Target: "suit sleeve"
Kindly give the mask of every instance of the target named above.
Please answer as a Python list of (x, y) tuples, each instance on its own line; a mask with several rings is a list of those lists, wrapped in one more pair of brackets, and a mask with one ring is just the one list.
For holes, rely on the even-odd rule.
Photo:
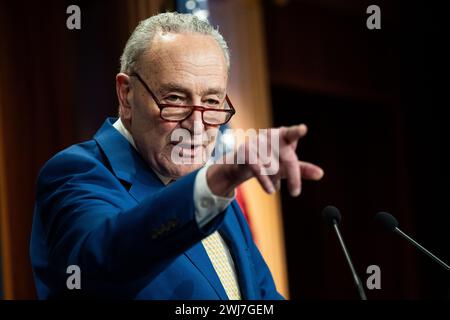
[(58, 155), (49, 161), (42, 170), (38, 179), (36, 213), (42, 227), (49, 264), (64, 282), (55, 283), (63, 288), (67, 276), (65, 272), (68, 265), (78, 265), (88, 286), (92, 285), (95, 290), (108, 290), (108, 283), (113, 279), (118, 283), (140, 283), (156, 275), (177, 256), (218, 228), (223, 219), (223, 215), (218, 216), (206, 226), (200, 229), (195, 219), (195, 209), (193, 197), (194, 182), (197, 172), (193, 172), (157, 192), (152, 193), (143, 201), (137, 205), (128, 203), (122, 200), (126, 191), (123, 186), (101, 162), (83, 153), (72, 152)]

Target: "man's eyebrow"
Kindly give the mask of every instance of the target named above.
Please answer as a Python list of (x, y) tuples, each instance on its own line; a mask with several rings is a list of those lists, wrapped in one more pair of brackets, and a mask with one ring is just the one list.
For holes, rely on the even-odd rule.
[(225, 95), (225, 90), (223, 88), (217, 87), (212, 87), (207, 89), (203, 92), (202, 92), (204, 95), (215, 94), (219, 96), (220, 97), (224, 97)]
[(158, 91), (160, 92), (158, 93), (162, 93), (170, 91), (176, 91), (185, 93), (189, 93), (189, 89), (179, 84), (175, 83), (163, 83), (165, 84), (161, 84)]
[[(159, 88), (159, 93), (163, 93), (171, 91), (175, 91), (184, 93), (188, 95), (191, 94), (191, 90), (178, 83), (163, 83)], [(222, 97), (225, 96), (225, 91), (223, 88), (217, 87), (210, 87), (200, 93), (203, 95), (216, 94)]]

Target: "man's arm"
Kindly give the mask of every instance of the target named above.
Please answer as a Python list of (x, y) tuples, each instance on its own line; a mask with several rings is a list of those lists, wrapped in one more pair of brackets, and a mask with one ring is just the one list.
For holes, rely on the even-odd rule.
[(155, 275), (175, 257), (217, 229), (223, 219), (223, 215), (219, 215), (207, 225), (200, 229), (195, 218), (195, 207), (193, 197), (194, 182), (197, 172), (192, 173), (154, 193), (137, 205), (124, 201), (124, 187), (110, 171), (94, 158), (79, 153), (70, 153), (57, 156), (48, 162), (42, 171), (38, 180), (37, 213), (44, 230), (52, 268), (60, 272), (62, 277), (66, 279), (65, 269), (72, 264), (79, 265), (84, 277), (91, 279), (99, 289), (103, 280), (114, 279), (119, 283), (133, 282)]

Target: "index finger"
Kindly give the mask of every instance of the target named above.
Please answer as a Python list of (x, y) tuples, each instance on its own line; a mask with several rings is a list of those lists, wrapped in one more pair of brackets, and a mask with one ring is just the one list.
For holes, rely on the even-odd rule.
[(284, 133), (282, 130), (282, 135), (284, 140), (289, 143), (292, 142), (296, 141), (306, 135), (306, 134), (308, 130), (306, 125), (305, 124), (301, 124), (299, 125), (287, 127), (285, 128)]

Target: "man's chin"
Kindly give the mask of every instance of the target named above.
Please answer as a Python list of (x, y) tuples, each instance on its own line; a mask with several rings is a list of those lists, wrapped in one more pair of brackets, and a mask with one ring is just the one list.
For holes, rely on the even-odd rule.
[(174, 159), (170, 157), (166, 156), (162, 156), (159, 160), (159, 168), (163, 175), (171, 178), (176, 179), (186, 175), (196, 170), (201, 168), (205, 163), (205, 156), (201, 157), (191, 157), (184, 155)]
[(186, 175), (200, 168), (205, 164), (196, 162), (193, 163), (189, 161), (184, 161), (180, 163), (176, 163), (168, 159), (163, 159), (159, 164), (159, 166), (161, 174), (169, 178), (176, 179)]
[(171, 178), (175, 179), (180, 178), (193, 172), (198, 169), (199, 169), (204, 165), (200, 164), (179, 164), (177, 165), (173, 164), (172, 168), (169, 169), (170, 174)]

